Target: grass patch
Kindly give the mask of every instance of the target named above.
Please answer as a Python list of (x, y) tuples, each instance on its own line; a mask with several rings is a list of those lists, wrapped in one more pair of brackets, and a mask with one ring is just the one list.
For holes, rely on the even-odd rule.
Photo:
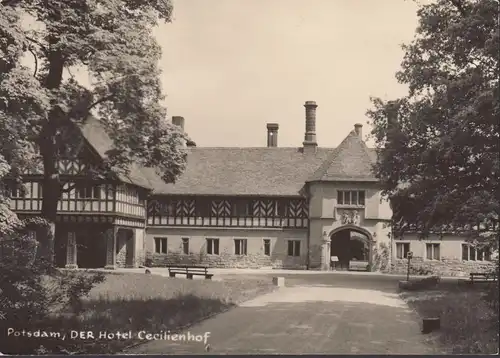
[(437, 342), (450, 354), (498, 354), (499, 336), (499, 314), (485, 301), (484, 296), (489, 288), (485, 286), (477, 285), (473, 287), (459, 286), (456, 282), (441, 282), (437, 288), (418, 291), (406, 291), (401, 293), (402, 298), (422, 317), (441, 317), (441, 328), (437, 333)]
[[(271, 280), (265, 277), (230, 277), (223, 281), (189, 280), (182, 278), (171, 278), (155, 275), (133, 274), (114, 274), (106, 274), (105, 281), (94, 287), (83, 301), (79, 312), (68, 312), (58, 307), (52, 314), (50, 320), (22, 327), (33, 331), (38, 329), (46, 331), (66, 333), (66, 339), (52, 338), (35, 339), (23, 337), (9, 337), (10, 343), (18, 347), (25, 347), (16, 353), (33, 353), (34, 346), (43, 345), (38, 354), (55, 353), (104, 354), (115, 353), (139, 341), (135, 335), (140, 331), (155, 333), (162, 331), (176, 331), (209, 316), (222, 312), (241, 302), (274, 290)], [(116, 332), (132, 332), (133, 339), (114, 340), (98, 339), (99, 331)], [(69, 339), (69, 331), (92, 331), (96, 339)], [(50, 286), (50, 279), (46, 282)]]

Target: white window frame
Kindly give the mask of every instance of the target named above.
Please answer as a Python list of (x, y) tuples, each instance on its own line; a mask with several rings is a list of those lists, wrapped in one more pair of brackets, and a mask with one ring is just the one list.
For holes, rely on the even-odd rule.
[(234, 241), (234, 254), (240, 256), (246, 256), (247, 254), (248, 244), (248, 240), (244, 238), (235, 238)]
[[(344, 190), (337, 190), (337, 204), (338, 206), (349, 207), (365, 207), (366, 205), (366, 191), (364, 190), (357, 190), (348, 189)], [(355, 191), (357, 198), (356, 203), (352, 203), (352, 193), (354, 193)], [(345, 198), (345, 193), (349, 192), (349, 203), (346, 203)], [(360, 197), (359, 193), (363, 193), (362, 195), (364, 199), (362, 204), (361, 202), (360, 204), (359, 196)], [(339, 199), (342, 195), (342, 202), (341, 204)]]
[[(287, 247), (287, 256), (292, 257), (300, 257), (301, 251), (301, 240), (288, 240)], [(290, 245), (292, 245), (292, 252), (290, 255)]]
[[(426, 251), (425, 256), (427, 261), (440, 261), (441, 259), (441, 247), (440, 243), (426, 243), (425, 249)], [(435, 247), (436, 247), (440, 248), (438, 250), (439, 253), (438, 258), (435, 258)], [(431, 258), (428, 257), (428, 247), (430, 246), (432, 247), (431, 252)]]
[[(263, 239), (263, 246), (264, 256), (271, 256), (271, 239)], [(266, 243), (268, 243), (269, 251), (268, 255), (267, 253), (266, 255)]]
[[(207, 238), (206, 241), (206, 253), (209, 255), (219, 255), (220, 253), (220, 239), (218, 238)], [(214, 244), (217, 242), (217, 245)], [(217, 248), (217, 250), (214, 249)]]
[[(473, 245), (465, 242), (461, 244), (462, 253), (461, 260), (465, 262), (487, 262), (491, 261), (491, 251), (489, 255), (487, 255), (487, 252), (488, 248), (483, 249), (479, 249)], [(465, 246), (467, 249), (467, 259), (464, 259), (463, 255)], [(471, 250), (474, 250), (474, 258), (471, 258)], [(481, 255), (481, 259), (479, 259), (479, 252)], [(489, 260), (485, 257), (489, 256)]]
[[(168, 238), (166, 237), (154, 237), (155, 245), (155, 253), (160, 254), (167, 254), (168, 252)], [(158, 246), (159, 246), (159, 250), (158, 251)], [(157, 243), (159, 242), (159, 245)]]
[[(190, 239), (187, 237), (183, 237), (182, 239), (181, 237), (182, 253), (185, 255), (189, 255), (190, 243)], [(185, 243), (187, 243), (187, 251), (186, 253), (185, 246), (186, 248)]]
[[(411, 246), (410, 242), (396, 242), (396, 258), (399, 259), (407, 259), (407, 255), (411, 250)], [(405, 248), (407, 245), (408, 249), (405, 253)], [(401, 248), (401, 254), (403, 255), (399, 255), (400, 253), (400, 249), (398, 248)]]

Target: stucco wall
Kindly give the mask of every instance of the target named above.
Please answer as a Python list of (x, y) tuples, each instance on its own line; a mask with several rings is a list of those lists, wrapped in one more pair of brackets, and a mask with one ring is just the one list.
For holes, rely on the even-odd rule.
[(145, 234), (144, 229), (140, 228), (136, 228), (135, 230), (134, 228), (135, 240), (135, 257), (134, 255), (135, 262), (135, 266), (137, 267), (145, 264)]
[[(380, 192), (374, 183), (329, 183), (312, 183), (310, 189), (312, 195), (310, 199), (310, 266), (312, 268), (319, 268), (321, 261), (321, 247), (324, 237), (324, 233), (329, 234), (334, 230), (342, 226), (341, 218), (335, 212), (336, 207), (339, 209), (344, 207), (337, 205), (337, 190), (365, 190), (365, 208), (356, 208), (360, 215), (360, 222), (359, 227), (365, 230), (369, 233), (372, 239), (376, 241), (376, 245), (383, 243), (390, 245), (389, 228), (385, 225), (391, 217), (392, 212), (387, 202), (380, 202)], [(323, 259), (329, 261), (329, 252)]]
[[(410, 243), (410, 252), (413, 252), (413, 257), (411, 261), (411, 268), (412, 272), (420, 271), (422, 273), (428, 272), (437, 273), (444, 276), (465, 276), (472, 272), (483, 272), (491, 270), (494, 266), (494, 262), (488, 261), (462, 261), (462, 244), (466, 243), (465, 238), (458, 236), (445, 235), (441, 238), (436, 236), (432, 236), (426, 239), (419, 239), (416, 234), (408, 234), (403, 237), (393, 240), (392, 247), (392, 272), (406, 273), (407, 269), (407, 259), (398, 259), (396, 249), (397, 243)], [(426, 254), (426, 244), (439, 244), (440, 248), (440, 260), (427, 259)], [(496, 257), (493, 253), (492, 257)]]
[[(267, 266), (289, 268), (305, 268), (307, 260), (307, 229), (280, 230), (230, 229), (172, 228), (156, 228), (148, 227), (146, 233), (146, 248), (147, 264), (154, 266), (161, 266), (178, 263), (199, 263), (208, 265), (212, 267), (230, 267), (255, 268)], [(213, 255), (207, 254), (207, 238), (219, 238), (219, 255)], [(300, 257), (288, 256), (288, 240), (300, 240)], [(167, 254), (155, 253), (155, 237), (167, 238)], [(247, 239), (247, 255), (235, 255), (235, 239)], [(189, 255), (182, 254), (182, 238), (189, 238)], [(270, 255), (266, 256), (264, 252), (264, 239), (270, 239)]]

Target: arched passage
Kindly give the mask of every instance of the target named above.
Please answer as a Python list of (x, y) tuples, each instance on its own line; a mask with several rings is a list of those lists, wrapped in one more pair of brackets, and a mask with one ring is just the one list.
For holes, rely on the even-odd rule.
[(333, 230), (330, 234), (330, 257), (338, 257), (338, 262), (335, 263), (335, 270), (369, 270), (372, 263), (372, 236), (366, 229), (352, 225), (346, 225)]

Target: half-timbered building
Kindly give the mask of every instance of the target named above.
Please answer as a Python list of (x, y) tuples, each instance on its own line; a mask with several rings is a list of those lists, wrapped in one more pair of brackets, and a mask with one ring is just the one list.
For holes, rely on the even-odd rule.
[[(201, 263), (216, 267), (271, 267), (313, 269), (330, 269), (332, 258), (337, 269), (359, 268), (364, 269), (378, 268), (383, 260), (394, 267), (403, 267), (409, 250), (423, 264), (444, 267), (461, 272), (489, 265), (491, 255), (487, 252), (477, 253), (462, 237), (441, 235), (422, 240), (410, 233), (403, 238), (394, 238), (388, 226), (392, 213), (390, 206), (381, 196), (380, 186), (371, 169), (377, 158), (376, 149), (368, 148), (362, 137), (362, 124), (355, 124), (353, 129), (336, 148), (319, 147), (316, 137), (316, 103), (308, 100), (305, 104), (305, 133), (302, 145), (292, 148), (278, 147), (278, 123), (267, 124), (267, 147), (257, 148), (197, 147), (187, 142), (187, 168), (174, 184), (163, 182), (153, 169), (132, 165), (128, 176), (119, 176), (107, 182), (93, 183), (78, 179), (85, 167), (100, 162), (111, 145), (111, 140), (96, 120), (91, 119), (80, 129), (86, 144), (78, 159), (61, 161), (61, 171), (67, 175), (68, 185), (78, 184), (63, 194), (58, 207), (58, 221), (56, 227), (56, 262), (61, 267), (114, 267), (161, 266), (178, 263)], [(40, 214), (42, 193), (40, 183), (41, 175), (26, 176), (26, 192), (23, 197), (16, 190), (12, 192), (12, 208), (20, 217)], [(172, 117), (174, 123), (184, 128), (184, 118)]]

